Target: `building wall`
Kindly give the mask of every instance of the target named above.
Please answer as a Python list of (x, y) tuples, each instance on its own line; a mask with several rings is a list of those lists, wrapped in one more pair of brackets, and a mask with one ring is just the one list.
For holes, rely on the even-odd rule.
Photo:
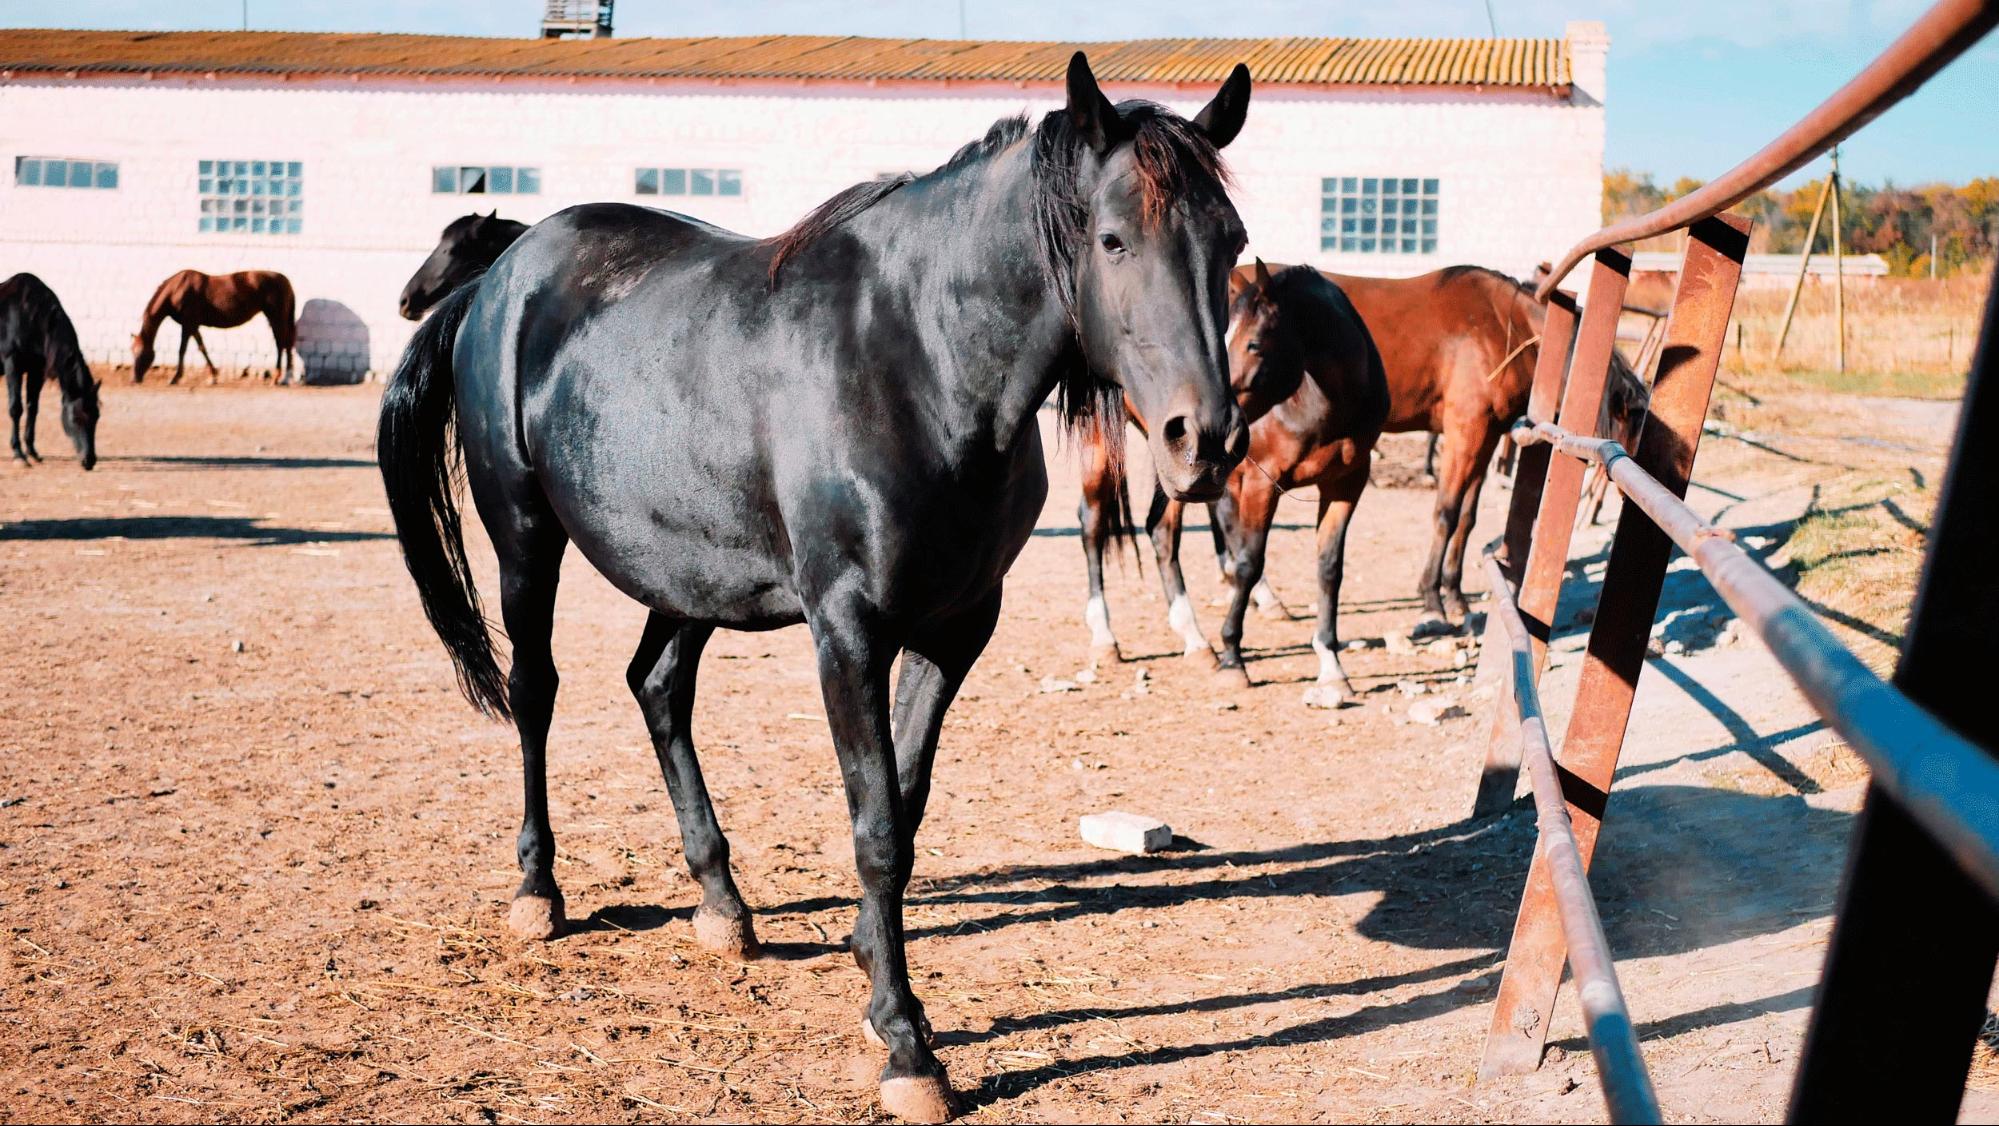
[[(95, 362), (128, 362), (130, 336), (155, 285), (176, 270), (278, 269), (292, 278), (303, 313), (301, 349), (352, 353), (378, 372), (391, 366), (413, 327), (395, 313), (398, 293), (448, 221), (475, 208), (530, 222), (579, 201), (624, 200), (670, 207), (752, 235), (772, 235), (841, 186), (887, 172), (931, 169), (1002, 114), (1058, 106), (1060, 90), (1000, 84), (664, 83), (498, 83), (84, 79), (0, 81), (0, 274), (35, 271), (61, 294)], [(1355, 273), (1404, 274), (1464, 261), (1522, 274), (1598, 226), (1603, 135), (1600, 54), (1592, 88), (1584, 86), (1587, 58), (1577, 59), (1577, 94), (1566, 103), (1543, 93), (1266, 88), (1256, 91), (1245, 132), (1227, 152), (1254, 255)], [(1319, 251), (1321, 176), (1418, 176), (1440, 180), (1439, 248), (1434, 255), (1345, 255)], [(198, 233), (197, 167), (200, 159), (302, 161), (303, 231), (296, 235)], [(117, 190), (16, 187), (11, 160), (23, 154), (118, 161)], [(538, 165), (539, 195), (432, 195), (433, 164)], [(635, 166), (741, 168), (743, 197), (638, 197), (633, 189)], [(270, 336), (261, 324), (204, 334), (218, 363), (269, 366)], [(1191, 114), (1214, 92), (1210, 88), (1117, 88), (1112, 97), (1148, 96)], [(169, 325), (158, 350), (170, 360), (178, 337)]]

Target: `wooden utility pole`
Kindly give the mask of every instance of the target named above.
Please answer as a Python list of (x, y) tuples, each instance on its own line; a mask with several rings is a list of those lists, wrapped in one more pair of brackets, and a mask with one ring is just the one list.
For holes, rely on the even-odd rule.
[(1803, 286), (1805, 282), (1820, 223), (1825, 212), (1834, 181), (1829, 177), (1824, 184), (1814, 210), (1803, 245), (1797, 277), (1781, 318), (1780, 327), (1769, 361), (1773, 368), (1778, 366)]
[(1831, 169), (1829, 183), (1831, 193), (1832, 247), (1835, 264), (1836, 346), (1836, 370), (1843, 374), (1846, 369), (1846, 349), (1843, 280), (1842, 208), (1838, 166), (1839, 150), (1835, 144), (1831, 153)]

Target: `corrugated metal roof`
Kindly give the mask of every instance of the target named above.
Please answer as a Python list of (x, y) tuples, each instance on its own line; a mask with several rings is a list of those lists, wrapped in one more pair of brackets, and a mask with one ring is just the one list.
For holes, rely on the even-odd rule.
[(1237, 62), (1247, 63), (1257, 81), (1265, 84), (1442, 85), (1555, 89), (1571, 81), (1566, 43), (1559, 39), (1353, 39), (1347, 38), (1159, 39), (1087, 43), (890, 39), (820, 36), (777, 36), (555, 40), (284, 32), (138, 32), (24, 29), (0, 31), (0, 72), (407, 76), (499, 78), (662, 78), (1060, 82), (1072, 51), (1086, 49), (1095, 73), (1105, 82), (1220, 82)]

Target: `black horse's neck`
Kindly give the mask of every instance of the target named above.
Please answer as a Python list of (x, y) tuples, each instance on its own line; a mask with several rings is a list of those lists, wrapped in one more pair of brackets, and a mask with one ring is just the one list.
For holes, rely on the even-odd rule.
[(1045, 188), (1035, 174), (1032, 136), (996, 130), (939, 169), (888, 192), (785, 266), (780, 286), (833, 260), (866, 261), (876, 276), (901, 278), (900, 289), (920, 296), (886, 312), (900, 321), (883, 342), (901, 357), (919, 351), (921, 361), (883, 376), (918, 386), (925, 401), (924, 418), (944, 445), (965, 450), (1010, 451), (1060, 382), (1081, 376), (1082, 359), (1061, 287), (1069, 281), (1051, 272), (1037, 201)]

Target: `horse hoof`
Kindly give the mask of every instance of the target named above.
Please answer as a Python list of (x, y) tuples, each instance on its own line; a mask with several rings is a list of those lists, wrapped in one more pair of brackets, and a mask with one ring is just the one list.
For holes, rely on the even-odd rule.
[[(885, 1039), (876, 1031), (869, 1016), (864, 1014), (860, 1022), (861, 1031), (865, 1040), (876, 1047), (886, 1049), (887, 1045)], [(918, 1017), (918, 1025), (926, 1045), (935, 1049), (937, 1042), (934, 1030), (926, 1014)]]
[(1310, 686), (1305, 689), (1302, 696), (1302, 701), (1305, 707), (1323, 709), (1338, 709), (1353, 701), (1355, 695), (1347, 682), (1330, 682)]
[(1185, 650), (1182, 656), (1182, 660), (1199, 668), (1212, 670), (1220, 668), (1220, 660), (1213, 650), (1203, 646), (1194, 646)]
[(1100, 664), (1118, 664), (1124, 661), (1120, 647), (1113, 641), (1103, 645), (1093, 645), (1090, 652), (1090, 668), (1094, 669)]
[(696, 943), (710, 952), (739, 961), (755, 960), (762, 952), (754, 933), (752, 924), (748, 916), (734, 917), (698, 907), (693, 916), (692, 922)]
[(918, 1123), (945, 1123), (957, 1113), (956, 1100), (945, 1077), (940, 1074), (933, 1076), (913, 1076), (888, 1078), (881, 1081), (880, 1096), (882, 1107), (889, 1114), (903, 1121)]
[(550, 941), (560, 936), (566, 925), (563, 902), (559, 894), (553, 898), (536, 895), (519, 895), (512, 900), (508, 915), (509, 928), (520, 938), (532, 941)]
[(1245, 667), (1241, 663), (1228, 664), (1217, 660), (1214, 666), (1213, 675), (1216, 680), (1229, 687), (1247, 688), (1251, 683)]
[(1281, 602), (1274, 600), (1257, 604), (1257, 611), (1260, 617), (1270, 621), (1279, 622), (1284, 622), (1292, 620), (1293, 616), (1289, 609)]

